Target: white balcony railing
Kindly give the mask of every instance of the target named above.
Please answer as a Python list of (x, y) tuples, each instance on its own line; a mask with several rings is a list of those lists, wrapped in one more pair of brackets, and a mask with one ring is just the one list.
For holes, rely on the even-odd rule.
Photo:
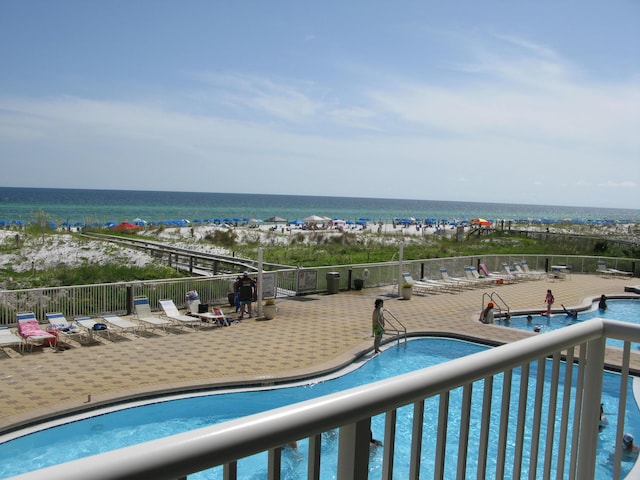
[[(339, 429), (336, 479), (368, 479), (370, 451), (370, 421), (373, 416), (385, 414), (382, 479), (392, 479), (394, 461), (409, 465), (409, 479), (419, 479), (421, 462), (425, 462), (422, 444), (427, 440), (435, 445), (429, 478), (551, 478), (551, 464), (555, 466), (554, 478), (591, 479), (595, 476), (600, 400), (602, 392), (606, 337), (625, 340), (622, 356), (616, 438), (623, 438), (631, 343), (640, 341), (640, 326), (611, 320), (595, 319), (461, 358), (442, 364), (338, 393), (177, 435), (20, 475), (15, 479), (82, 480), (89, 478), (114, 479), (182, 479), (193, 473), (223, 465), (224, 479), (236, 479), (237, 460), (261, 452), (267, 452), (268, 479), (280, 479), (281, 446), (298, 439), (309, 438), (308, 479), (319, 479), (321, 462), (320, 438), (323, 432)], [(413, 407), (410, 458), (399, 458), (394, 450), (396, 411), (403, 406)], [(438, 421), (436, 438), (423, 438), (425, 399), (438, 398)], [(450, 418), (459, 419), (457, 451), (453, 453), (446, 437), (451, 431)], [(482, 389), (482, 412), (471, 412), (471, 395), (475, 384)], [(463, 398), (459, 413), (449, 409), (450, 392), (461, 388)], [(620, 478), (622, 450), (617, 444), (614, 455), (612, 479)], [(474, 447), (470, 448), (470, 420), (479, 417), (479, 438), (473, 438)], [(493, 385), (502, 383), (501, 405), (492, 405)], [(519, 393), (512, 393), (511, 381), (517, 368), (521, 374)], [(515, 418), (515, 438), (507, 438), (507, 424)], [(527, 400), (533, 399), (533, 415), (526, 411)], [(497, 440), (490, 440), (489, 430), (498, 431)], [(528, 385), (530, 373), (534, 367), (535, 381)], [(545, 389), (545, 374), (552, 378)], [(543, 422), (548, 425), (546, 432), (540, 433)], [(564, 382), (558, 382), (564, 368)]]

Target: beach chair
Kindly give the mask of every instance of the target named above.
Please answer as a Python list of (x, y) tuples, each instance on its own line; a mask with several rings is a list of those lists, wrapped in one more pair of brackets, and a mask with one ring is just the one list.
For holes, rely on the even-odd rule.
[(25, 344), (24, 340), (21, 336), (17, 335), (13, 332), (7, 327), (2, 327), (0, 330), (0, 347), (5, 347), (18, 346), (20, 351), (22, 351)]
[(484, 286), (491, 284), (495, 284), (495, 281), (493, 279), (485, 277), (481, 277), (475, 268), (471, 266), (464, 267), (465, 275), (469, 280), (476, 281), (479, 285)]
[(508, 263), (504, 262), (502, 264), (504, 274), (503, 274), (506, 278), (510, 278), (511, 280), (515, 282), (527, 280), (526, 275), (518, 275), (516, 271), (511, 268)]
[(430, 293), (436, 293), (442, 291), (444, 291), (446, 286), (442, 283), (421, 280), (417, 281), (413, 279), (410, 273), (405, 272), (403, 275), (403, 281), (408, 284), (412, 286), (412, 292), (418, 295), (426, 295)]
[(484, 263), (479, 263), (479, 267), (485, 277), (494, 280), (495, 284), (510, 283), (514, 283), (515, 280), (513, 276), (511, 275), (502, 274), (497, 272), (489, 272), (488, 269)]
[(49, 332), (53, 331), (57, 332), (58, 340), (62, 337), (78, 339), (78, 342), (85, 333), (78, 325), (73, 322), (68, 322), (63, 313), (57, 312), (55, 313), (48, 313), (45, 315), (49, 325), (48, 330)]
[(51, 346), (56, 347), (57, 343), (57, 336), (42, 329), (33, 312), (17, 313), (18, 329), (18, 333), (25, 341), (32, 351), (34, 345)]
[(167, 299), (158, 300), (164, 314), (168, 319), (172, 321), (177, 325), (185, 326), (185, 325), (197, 328), (201, 326), (202, 322), (200, 318), (186, 315), (182, 315), (177, 308), (173, 300)]
[(127, 319), (125, 319), (116, 315), (110, 314), (108, 315), (102, 315), (101, 318), (116, 330), (120, 332), (126, 332), (131, 331), (136, 336), (140, 325)]
[(134, 297), (134, 308), (137, 320), (146, 328), (148, 325), (152, 330), (159, 326), (165, 331), (167, 326), (172, 325), (172, 322), (168, 319), (159, 317), (154, 315), (151, 310), (148, 298), (144, 296)]
[(533, 272), (528, 272), (517, 262), (513, 262), (513, 267), (518, 275), (522, 277), (523, 278), (527, 278), (531, 280), (540, 280), (544, 275), (544, 273), (541, 275), (537, 273)]
[(547, 272), (540, 270), (532, 270), (530, 269), (526, 260), (521, 260), (523, 261), (519, 262), (523, 270), (528, 274), (533, 274), (538, 275), (540, 279), (541, 278), (545, 277), (547, 274)]
[(74, 319), (75, 323), (85, 330), (90, 340), (93, 341), (93, 337), (94, 333), (104, 332), (110, 340), (112, 332), (114, 328), (110, 326), (103, 322), (97, 321), (96, 319), (89, 317), (78, 317)]
[(458, 277), (453, 277), (449, 276), (448, 271), (444, 268), (440, 268), (440, 272), (443, 282), (456, 284), (463, 288), (471, 288), (479, 285), (477, 282), (462, 278)]
[(600, 275), (604, 277), (617, 276), (631, 276), (634, 272), (623, 271), (607, 267), (605, 261), (597, 261), (597, 273), (602, 274)]

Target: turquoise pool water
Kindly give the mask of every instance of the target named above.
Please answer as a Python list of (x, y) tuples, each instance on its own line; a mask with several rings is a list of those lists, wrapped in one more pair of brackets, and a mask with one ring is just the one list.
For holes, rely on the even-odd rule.
[[(577, 319), (570, 317), (563, 313), (554, 314), (550, 317), (539, 315), (533, 315), (531, 322), (527, 321), (526, 316), (514, 316), (508, 322), (501, 319), (496, 319), (495, 323), (502, 326), (524, 330), (533, 332), (537, 330), (541, 333), (552, 331), (567, 326), (593, 318), (601, 318), (618, 320), (636, 324), (640, 324), (640, 299), (636, 300), (631, 299), (627, 300), (607, 300), (607, 310), (599, 310), (595, 302), (589, 311), (579, 312)], [(607, 339), (607, 345), (623, 348), (623, 341), (615, 339)], [(632, 343), (632, 349), (640, 349), (640, 344)]]
[[(221, 422), (357, 386), (433, 365), (483, 350), (488, 347), (440, 337), (412, 340), (405, 345), (393, 345), (378, 356), (369, 359), (356, 369), (342, 376), (301, 386), (255, 391), (234, 391), (161, 401), (142, 406), (136, 406), (44, 429), (0, 444), (0, 474), (1, 478), (90, 455)], [(599, 479), (611, 478), (619, 376), (605, 372), (602, 400), (611, 423), (600, 434), (597, 469)], [(433, 465), (438, 409), (437, 398), (427, 400), (425, 406), (424, 435), (421, 476), (433, 479)], [(457, 447), (457, 434), (462, 392), (457, 390), (451, 394), (447, 453), (447, 478), (453, 478)], [(283, 478), (290, 479), (306, 478), (307, 440), (299, 442), (298, 449), (286, 448), (283, 455)], [(476, 478), (474, 454), (479, 446), (474, 443), (480, 423), (479, 414), (482, 402), (482, 384), (478, 383), (473, 388), (470, 448), (467, 477)], [(396, 459), (408, 458), (412, 416), (412, 407), (398, 409)], [(337, 431), (323, 434), (322, 479), (333, 478), (337, 459)], [(239, 478), (255, 480), (266, 478), (266, 454), (260, 454), (238, 462)], [(493, 391), (494, 404), (489, 455), (490, 462), (497, 458), (495, 452), (502, 386), (502, 378), (497, 376)], [(510, 409), (509, 444), (507, 458), (513, 458), (513, 442), (515, 431), (518, 393), (520, 386), (519, 370), (515, 370), (511, 386), (513, 403)], [(635, 402), (630, 384), (626, 411), (625, 428), (640, 437), (640, 412)], [(370, 478), (378, 478), (382, 463), (382, 448), (372, 448), (370, 463)], [(381, 415), (371, 420), (375, 438), (383, 438), (385, 417)], [(221, 467), (188, 477), (192, 479), (222, 479)], [(394, 478), (408, 478), (408, 462), (395, 460)], [(536, 367), (531, 368), (529, 385), (532, 390), (535, 383)], [(533, 415), (533, 394), (529, 394), (528, 417)], [(625, 474), (632, 468), (633, 462), (627, 461), (622, 465)], [(526, 458), (532, 448), (525, 444), (523, 451)], [(541, 457), (538, 461), (538, 473), (543, 469)], [(546, 368), (548, 386), (550, 382), (550, 368)], [(495, 465), (490, 464), (488, 472), (495, 472)], [(546, 425), (540, 437), (545, 439)], [(554, 435), (558, 436), (559, 428), (555, 428)]]

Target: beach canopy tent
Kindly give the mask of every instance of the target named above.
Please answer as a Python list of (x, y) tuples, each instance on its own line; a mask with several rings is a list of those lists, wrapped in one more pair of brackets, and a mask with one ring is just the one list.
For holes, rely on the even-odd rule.
[(302, 225), (306, 222), (304, 222), (300, 220), (295, 220), (290, 222), (289, 221), (289, 225)]
[(488, 220), (481, 218), (473, 218), (475, 219), (471, 219), (469, 223), (472, 224), (474, 224), (482, 226), (491, 226), (492, 224), (492, 222)]
[(114, 230), (127, 231), (133, 230), (137, 230), (139, 228), (138, 226), (128, 222), (123, 222), (113, 227), (110, 227)]
[(283, 223), (287, 222), (287, 220), (281, 217), (275, 216), (274, 216), (265, 220), (266, 222), (275, 223)]
[(307, 222), (324, 222), (325, 220), (325, 218), (317, 215), (312, 215), (310, 216), (305, 218), (304, 221)]

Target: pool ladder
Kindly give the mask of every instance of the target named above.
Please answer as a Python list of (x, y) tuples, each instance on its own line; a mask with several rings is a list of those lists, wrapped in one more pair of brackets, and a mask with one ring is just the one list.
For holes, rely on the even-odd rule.
[(490, 301), (494, 303), (494, 315), (497, 317), (503, 317), (509, 315), (510, 317), (510, 309), (508, 305), (496, 291), (489, 293), (483, 293), (481, 311), (484, 311), (486, 304)]
[(394, 335), (399, 345), (401, 338), (406, 344), (407, 338), (407, 332), (406, 328), (398, 318), (388, 309), (384, 308), (383, 311), (385, 319), (385, 332), (390, 330), (394, 332)]

